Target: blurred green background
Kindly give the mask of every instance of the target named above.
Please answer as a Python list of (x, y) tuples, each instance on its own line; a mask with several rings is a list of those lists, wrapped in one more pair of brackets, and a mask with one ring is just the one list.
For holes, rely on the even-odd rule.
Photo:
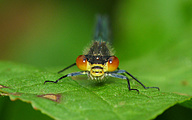
[[(191, 50), (185, 47), (183, 51), (176, 51), (180, 56), (176, 54), (170, 54), (169, 50), (175, 50), (171, 45), (187, 44), (192, 43), (192, 0), (168, 0), (164, 1), (160, 0), (142, 0), (138, 1), (132, 0), (124, 0), (120, 1), (116, 0), (48, 0), (27, 0), (8, 0), (10, 1), (0, 0), (0, 60), (11, 61), (32, 65), (42, 68), (59, 68), (61, 69), (75, 62), (77, 56), (82, 54), (84, 48), (89, 44), (93, 37), (95, 18), (97, 14), (109, 15), (112, 30), (113, 46), (116, 51), (116, 56), (118, 56), (121, 62), (131, 61), (152, 53), (165, 61), (173, 58), (176, 59), (191, 54)], [(3, 120), (18, 119), (26, 119), (26, 116), (31, 118), (48, 119), (47, 116), (43, 115), (38, 111), (34, 111), (29, 104), (16, 101), (14, 105), (5, 97), (0, 97), (1, 102), (0, 107), (0, 116), (4, 116)], [(180, 118), (178, 117), (173, 117), (174, 115), (178, 116), (181, 111), (187, 111), (182, 113), (180, 117), (188, 116), (189, 109), (187, 109), (178, 105), (176, 108), (172, 108), (157, 118), (160, 119), (169, 118)], [(191, 57), (187, 57), (188, 60), (191, 65)], [(120, 67), (124, 66), (120, 62)], [(159, 55), (159, 53), (163, 53), (163, 55)], [(22, 115), (18, 113), (17, 112), (23, 113)], [(60, 69), (57, 69), (56, 72)]]

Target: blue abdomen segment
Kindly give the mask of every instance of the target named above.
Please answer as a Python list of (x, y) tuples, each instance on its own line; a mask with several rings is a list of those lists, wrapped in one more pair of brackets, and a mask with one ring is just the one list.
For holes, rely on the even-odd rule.
[(102, 41), (109, 42), (110, 31), (109, 30), (109, 24), (108, 17), (107, 16), (97, 15), (97, 19), (95, 31), (94, 37), (94, 41)]

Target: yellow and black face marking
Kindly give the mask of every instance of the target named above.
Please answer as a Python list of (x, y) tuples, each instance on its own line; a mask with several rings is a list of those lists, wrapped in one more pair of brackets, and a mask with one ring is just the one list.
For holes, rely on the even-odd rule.
[[(86, 75), (85, 74), (89, 76), (89, 78), (95, 81), (101, 82), (106, 76), (118, 78), (122, 79), (126, 79), (128, 84), (128, 89), (131, 90), (136, 90), (139, 94), (139, 90), (137, 89), (133, 89), (130, 87), (130, 83), (128, 77), (124, 74), (126, 74), (131, 77), (139, 83), (146, 89), (151, 88), (155, 88), (159, 90), (159, 88), (157, 87), (148, 87), (144, 86), (141, 82), (128, 72), (125, 70), (121, 70), (118, 68), (119, 64), (119, 59), (110, 51), (112, 51), (110, 45), (105, 41), (108, 41), (109, 38), (108, 21), (107, 17), (99, 16), (98, 17), (97, 24), (94, 38), (95, 40), (89, 50), (86, 50), (83, 55), (79, 55), (76, 59), (76, 62), (60, 71), (57, 73), (60, 73), (73, 66), (77, 65), (77, 67), (82, 71), (78, 72), (70, 73), (61, 77), (55, 81), (50, 81), (48, 80), (43, 83), (50, 82), (56, 83), (60, 80), (66, 77), (82, 75)], [(123, 75), (118, 75), (121, 74)]]

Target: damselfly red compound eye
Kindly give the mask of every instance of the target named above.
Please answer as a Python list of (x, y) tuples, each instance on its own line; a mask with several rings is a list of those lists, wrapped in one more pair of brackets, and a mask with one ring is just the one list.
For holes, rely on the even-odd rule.
[(76, 60), (76, 63), (77, 67), (81, 70), (87, 70), (87, 60), (85, 56), (83, 55), (79, 55)]
[(118, 68), (119, 64), (119, 59), (115, 56), (111, 56), (108, 60), (108, 71), (114, 71)]

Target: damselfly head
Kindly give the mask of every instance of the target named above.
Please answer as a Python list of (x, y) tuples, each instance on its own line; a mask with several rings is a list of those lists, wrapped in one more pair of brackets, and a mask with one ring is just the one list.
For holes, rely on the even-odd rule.
[(111, 56), (108, 48), (105, 44), (101, 42), (100, 44), (96, 43), (94, 43), (92, 47), (91, 47), (89, 51), (86, 55), (82, 55), (78, 56), (76, 60), (76, 64), (78, 68), (84, 71), (88, 71), (89, 73), (89, 77), (94, 80), (95, 79), (103, 79), (105, 75), (106, 72), (110, 72), (114, 71), (118, 68), (119, 62), (118, 58), (115, 56)]

